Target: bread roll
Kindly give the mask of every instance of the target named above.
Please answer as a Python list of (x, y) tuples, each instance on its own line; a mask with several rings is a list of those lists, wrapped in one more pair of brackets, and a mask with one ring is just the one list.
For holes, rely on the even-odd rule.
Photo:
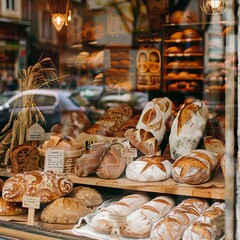
[(10, 216), (22, 214), (27, 212), (29, 210), (26, 208), (24, 208), (23, 209), (22, 204), (13, 202), (9, 202), (5, 201), (1, 196), (0, 201), (0, 216)]
[(80, 186), (76, 187), (75, 187), (71, 193), (71, 197), (76, 198), (82, 202), (82, 203), (88, 207), (95, 207), (101, 205), (103, 202), (103, 198), (102, 196), (96, 189), (88, 187)]
[(202, 51), (201, 47), (197, 45), (193, 45), (195, 46), (188, 47), (188, 48), (184, 50), (184, 53), (201, 53)]
[(174, 201), (170, 197), (162, 196), (158, 196), (151, 200), (145, 204), (140, 208), (129, 215), (127, 217), (126, 222), (126, 226), (121, 228), (121, 235), (125, 237), (140, 238), (149, 237), (152, 226), (155, 222), (163, 217), (171, 211), (171, 210), (175, 205)]
[(207, 239), (205, 240), (221, 239), (224, 233), (223, 229), (219, 229), (216, 224), (215, 224), (211, 221), (220, 217), (224, 214), (225, 208), (225, 203), (221, 202), (215, 202), (206, 210), (201, 214), (201, 216), (196, 219), (185, 231), (183, 235), (183, 240), (190, 240), (195, 239), (193, 240), (198, 240)]
[(197, 199), (190, 199), (190, 201), (183, 201), (171, 210), (169, 214), (162, 218), (154, 224), (151, 230), (150, 237), (151, 240), (160, 240), (158, 239), (170, 240), (174, 239), (175, 240), (179, 240), (182, 238), (183, 234), (186, 229), (193, 221), (199, 217), (201, 213), (209, 207), (206, 201), (205, 200)]
[(55, 124), (55, 126), (54, 124), (50, 130), (50, 132), (54, 134), (55, 135), (59, 135), (63, 137), (68, 137), (77, 138), (80, 134), (82, 132), (79, 128), (78, 126), (74, 125)]
[(172, 110), (172, 101), (167, 98), (168, 97), (164, 97), (162, 98), (155, 98), (147, 103), (144, 108), (141, 114), (140, 118), (136, 127), (136, 129), (143, 129), (147, 131), (152, 133), (152, 134), (157, 140), (160, 145), (164, 137), (166, 130), (166, 123), (171, 114)]
[(66, 151), (71, 151), (78, 150), (82, 149), (82, 144), (80, 144), (77, 140), (73, 138), (68, 136), (69, 137), (64, 137), (57, 135), (52, 135), (49, 140), (47, 140), (43, 143), (42, 148), (45, 150), (49, 148), (61, 148), (65, 150)]
[(145, 182), (152, 181), (162, 181), (169, 178), (171, 175), (172, 167), (172, 163), (168, 160), (166, 160), (159, 156), (151, 155), (145, 155), (132, 162), (127, 166), (126, 171), (126, 177), (131, 180), (138, 181), (147, 181)]
[(206, 150), (199, 149), (197, 150), (193, 150), (192, 152), (184, 154), (174, 161), (172, 168), (172, 175), (175, 181), (182, 183), (193, 184), (200, 184), (205, 182), (209, 180), (213, 171), (217, 166), (218, 165), (218, 161), (215, 155), (211, 152)]
[(64, 114), (61, 119), (61, 124), (66, 125), (74, 125), (78, 126), (78, 128), (82, 131), (84, 130), (91, 125), (91, 122), (84, 112), (80, 111), (72, 111)]
[(127, 216), (136, 210), (141, 207), (150, 200), (149, 196), (144, 193), (136, 193), (134, 194), (128, 195), (120, 199), (119, 201), (111, 203), (108, 207), (102, 208), (96, 214), (92, 219), (91, 226), (94, 230), (100, 232), (108, 234), (111, 232), (114, 222), (110, 215), (114, 215)]
[(49, 223), (66, 224), (73, 224), (77, 223), (80, 218), (90, 213), (90, 211), (85, 204), (84, 204), (79, 200), (76, 198), (66, 198), (62, 197), (55, 200), (51, 203), (45, 207), (41, 213), (40, 218), (43, 222)]
[(165, 51), (166, 54), (172, 54), (183, 53), (183, 49), (181, 47), (175, 46), (170, 46), (172, 47), (168, 47)]
[(191, 103), (184, 103), (180, 109), (172, 124), (169, 140), (170, 150), (172, 159), (176, 159), (182, 155), (189, 152), (194, 149), (196, 149), (203, 135), (208, 118), (209, 113), (206, 105), (203, 101), (199, 100), (195, 100)]
[(109, 145), (109, 146), (105, 153), (105, 154), (99, 166), (97, 167), (96, 172), (97, 176), (104, 179), (115, 179), (121, 176), (125, 169), (127, 164), (126, 158), (124, 157), (122, 157), (122, 152), (120, 151), (124, 148), (123, 144), (119, 143), (113, 143)]
[(170, 37), (170, 40), (175, 40), (182, 39), (182, 34), (183, 36), (182, 32), (177, 32), (173, 33)]
[(9, 202), (22, 202), (23, 196), (40, 197), (40, 202), (43, 203), (50, 202), (71, 192), (73, 188), (73, 182), (66, 174), (62, 173), (50, 172), (31, 171), (20, 174), (17, 174), (7, 179), (4, 183), (2, 191), (2, 195), (3, 199)]
[(161, 152), (159, 143), (152, 133), (144, 130), (145, 129), (133, 129), (133, 128), (127, 130), (124, 135), (127, 140), (135, 147), (144, 154), (147, 155), (161, 155)]

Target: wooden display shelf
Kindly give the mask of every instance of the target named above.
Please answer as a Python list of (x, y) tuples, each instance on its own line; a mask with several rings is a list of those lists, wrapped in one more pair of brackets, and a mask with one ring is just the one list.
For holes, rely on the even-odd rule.
[(69, 174), (70, 178), (72, 179), (74, 183), (79, 184), (97, 186), (122, 189), (131, 190), (150, 192), (170, 194), (186, 196), (200, 197), (207, 198), (225, 200), (225, 190), (224, 186), (225, 184), (224, 179), (222, 174), (213, 177), (207, 182), (203, 184), (197, 185), (180, 184), (176, 182), (171, 178), (164, 181), (158, 182), (137, 182), (129, 180), (125, 177), (113, 180), (105, 179), (101, 179), (97, 177), (93, 176), (89, 177), (78, 177), (73, 174)]
[[(69, 176), (75, 184), (79, 184), (95, 186), (123, 189), (128, 190), (132, 190), (148, 192), (162, 193), (169, 194), (186, 196), (199, 197), (214, 199), (225, 200), (225, 183), (223, 175), (221, 174), (214, 176), (207, 182), (203, 184), (197, 185), (182, 184), (178, 183), (171, 178), (164, 181), (156, 182), (138, 182), (129, 180), (125, 177), (112, 180), (106, 179), (102, 179), (96, 176), (84, 177), (79, 177), (72, 173), (70, 173)], [(4, 170), (0, 170), (0, 176), (5, 177), (10, 177), (15, 174), (8, 173)]]

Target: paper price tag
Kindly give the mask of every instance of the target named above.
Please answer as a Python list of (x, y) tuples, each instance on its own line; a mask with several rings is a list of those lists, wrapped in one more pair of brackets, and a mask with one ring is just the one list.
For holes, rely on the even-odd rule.
[(126, 225), (126, 216), (119, 215), (115, 214), (110, 214), (109, 216), (116, 224), (115, 226), (121, 227), (125, 227)]
[(45, 161), (44, 171), (50, 171), (63, 172), (64, 166), (64, 149), (50, 148), (46, 150)]
[(45, 140), (45, 133), (44, 129), (38, 124), (36, 123), (32, 125), (27, 131), (27, 135), (26, 137), (28, 141), (41, 141)]
[(135, 148), (122, 148), (121, 151), (121, 155), (122, 157), (131, 158), (136, 158), (137, 156), (137, 149)]
[(40, 207), (40, 196), (38, 197), (24, 196), (23, 198), (23, 202), (22, 206), (25, 208), (39, 209)]

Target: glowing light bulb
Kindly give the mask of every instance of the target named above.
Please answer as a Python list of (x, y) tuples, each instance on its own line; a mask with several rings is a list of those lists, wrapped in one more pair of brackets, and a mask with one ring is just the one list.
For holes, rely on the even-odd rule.
[(52, 22), (57, 31), (60, 31), (62, 28), (65, 22), (66, 18), (65, 14), (57, 13), (58, 14), (53, 14), (52, 17)]

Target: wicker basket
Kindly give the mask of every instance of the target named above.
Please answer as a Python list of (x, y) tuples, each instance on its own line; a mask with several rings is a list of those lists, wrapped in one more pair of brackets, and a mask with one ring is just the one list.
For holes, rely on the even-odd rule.
[[(80, 157), (81, 157), (84, 152), (84, 149), (79, 149), (81, 150), (65, 151), (64, 166), (63, 172), (67, 173), (68, 172), (74, 172), (75, 164), (76, 164), (76, 160)], [(40, 166), (43, 170), (44, 168), (45, 162), (45, 158), (46, 150), (42, 148), (42, 145), (38, 147), (38, 149), (40, 153)]]

